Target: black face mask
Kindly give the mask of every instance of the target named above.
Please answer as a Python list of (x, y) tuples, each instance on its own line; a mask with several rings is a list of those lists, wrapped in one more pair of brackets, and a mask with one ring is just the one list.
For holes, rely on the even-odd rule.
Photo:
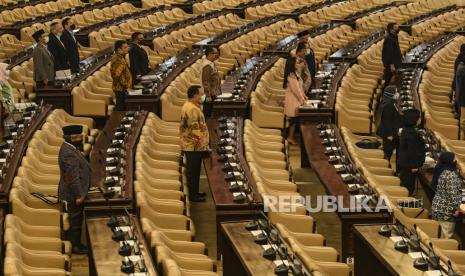
[(74, 24), (73, 23), (70, 27), (71, 30), (75, 30), (76, 29), (76, 25)]
[(77, 148), (80, 152), (83, 152), (83, 142), (81, 141), (77, 142), (78, 141), (74, 142), (70, 142), (70, 144), (71, 144)]

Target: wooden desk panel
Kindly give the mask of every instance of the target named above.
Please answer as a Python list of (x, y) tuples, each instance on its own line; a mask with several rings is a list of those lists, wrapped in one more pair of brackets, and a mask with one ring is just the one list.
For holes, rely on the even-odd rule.
[[(92, 168), (91, 181), (91, 187), (99, 187), (103, 189), (105, 188), (103, 183), (106, 176), (105, 168), (106, 152), (110, 146), (115, 134), (117, 128), (120, 124), (121, 119), (124, 117), (125, 112), (118, 112), (114, 111), (105, 126), (97, 138), (90, 154), (90, 163)], [(110, 199), (111, 208), (126, 208), (131, 209), (133, 205), (133, 187), (134, 169), (135, 147), (139, 138), (141, 131), (148, 113), (145, 110), (139, 113), (138, 121), (132, 128), (128, 141), (125, 146), (126, 153), (125, 174), (126, 182), (125, 191), (122, 197), (117, 197)], [(86, 211), (97, 211), (108, 212), (109, 210), (107, 203), (102, 194), (89, 194), (86, 199), (85, 204)]]
[[(107, 217), (86, 218), (88, 244), (89, 250), (89, 267), (90, 275), (94, 276), (98, 275), (103, 276), (107, 276), (128, 275), (120, 271), (120, 269), (124, 257), (118, 254), (119, 242), (113, 241), (112, 238), (112, 231), (106, 224), (109, 218)], [(150, 248), (146, 242), (143, 235), (142, 230), (135, 216), (131, 216), (131, 219), (134, 231), (138, 241), (140, 241), (140, 247), (147, 269), (151, 276), (156, 276), (157, 274), (155, 266), (152, 261), (152, 258), (150, 254)]]
[(262, 257), (263, 251), (262, 247), (254, 242), (254, 237), (249, 231), (245, 229), (246, 222), (235, 222), (233, 223), (221, 223), (221, 242), (223, 250), (223, 276), (240, 276), (244, 275), (259, 276), (266, 276), (275, 275), (274, 270), (275, 266), (273, 262)]
[(424, 276), (428, 274), (413, 267), (413, 260), (408, 254), (397, 251), (394, 247), (394, 241), (377, 233), (381, 225), (354, 225), (355, 238), (355, 276), (385, 276), (395, 275), (404, 276)]

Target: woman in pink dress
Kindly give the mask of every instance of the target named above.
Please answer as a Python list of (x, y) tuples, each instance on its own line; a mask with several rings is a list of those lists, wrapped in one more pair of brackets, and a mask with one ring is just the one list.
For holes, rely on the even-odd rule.
[(305, 65), (304, 61), (299, 58), (291, 57), (287, 60), (285, 68), (284, 77), (283, 88), (286, 88), (286, 91), (284, 105), (284, 113), (289, 119), (289, 130), (287, 140), (289, 143), (294, 145), (297, 144), (294, 137), (297, 124), (298, 123), (297, 110), (299, 106), (303, 105), (307, 98), (305, 94), (304, 82), (302, 77), (302, 73), (304, 69)]

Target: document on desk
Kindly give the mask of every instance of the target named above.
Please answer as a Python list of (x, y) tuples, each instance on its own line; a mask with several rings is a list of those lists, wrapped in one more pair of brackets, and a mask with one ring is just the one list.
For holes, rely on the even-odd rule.
[(390, 238), (394, 243), (397, 242), (401, 241), (404, 239), (400, 236), (391, 236)]
[(431, 276), (440, 276), (444, 275), (441, 271), (437, 270), (434, 270), (430, 271), (426, 271), (426, 275)]
[(420, 258), (425, 257), (425, 254), (423, 254), (420, 252), (412, 252), (408, 253), (408, 254), (411, 258), (416, 259)]
[(255, 237), (261, 234), (267, 235), (266, 234), (263, 230), (254, 230), (250, 232), (252, 233), (251, 234)]
[(129, 89), (127, 90), (129, 95), (142, 95), (142, 89)]

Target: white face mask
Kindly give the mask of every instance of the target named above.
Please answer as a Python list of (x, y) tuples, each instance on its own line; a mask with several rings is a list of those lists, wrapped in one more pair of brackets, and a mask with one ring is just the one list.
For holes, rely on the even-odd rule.
[(400, 96), (401, 95), (397, 92), (396, 92), (393, 97), (394, 100), (398, 100)]
[(49, 36), (46, 36), (44, 39), (45, 43), (48, 43), (49, 41)]
[(306, 50), (306, 55), (309, 55), (311, 52), (311, 50), (309, 49)]
[(200, 99), (200, 102), (203, 103), (204, 103), (206, 99), (206, 95), (204, 94), (203, 94)]
[(10, 75), (11, 71), (12, 70), (5, 70), (4, 75), (8, 77)]

